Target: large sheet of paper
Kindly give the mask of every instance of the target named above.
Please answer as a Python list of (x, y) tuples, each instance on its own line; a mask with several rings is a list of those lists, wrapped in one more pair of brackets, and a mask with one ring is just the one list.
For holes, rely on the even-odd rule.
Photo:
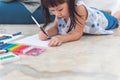
[(15, 41), (15, 43), (20, 43), (29, 45), (40, 46), (48, 47), (48, 44), (49, 40), (45, 41), (41, 41), (38, 36), (38, 34), (34, 34), (36, 35), (29, 36), (19, 40)]

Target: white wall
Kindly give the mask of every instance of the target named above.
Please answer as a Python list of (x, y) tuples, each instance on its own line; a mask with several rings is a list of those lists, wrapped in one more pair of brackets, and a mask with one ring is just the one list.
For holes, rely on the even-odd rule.
[(102, 9), (108, 9), (114, 12), (118, 10), (120, 10), (120, 0), (82, 0), (89, 6), (94, 7)]

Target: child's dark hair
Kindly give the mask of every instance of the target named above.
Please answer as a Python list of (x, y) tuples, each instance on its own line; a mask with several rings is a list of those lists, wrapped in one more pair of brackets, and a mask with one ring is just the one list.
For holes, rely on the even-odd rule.
[[(45, 17), (45, 24), (43, 26), (44, 29), (50, 22), (51, 21), (50, 16), (49, 7), (54, 7), (60, 4), (64, 4), (62, 3), (67, 2), (68, 4), (68, 5), (70, 16), (69, 16), (71, 21), (70, 28), (69, 26), (68, 32), (69, 32), (73, 29), (71, 28), (75, 28), (76, 23), (76, 19), (75, 21), (76, 18), (78, 22), (79, 22), (75, 15), (81, 16), (76, 12), (75, 7), (76, 7), (75, 4), (75, 0), (41, 0), (41, 3)], [(71, 10), (72, 10), (72, 11), (71, 12)]]

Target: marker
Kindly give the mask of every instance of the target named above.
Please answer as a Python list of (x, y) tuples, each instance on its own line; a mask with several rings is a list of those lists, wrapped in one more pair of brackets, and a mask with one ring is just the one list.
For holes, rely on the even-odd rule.
[(0, 50), (0, 54), (6, 53), (8, 51), (6, 50)]
[(4, 42), (0, 42), (0, 44), (4, 44)]
[(41, 30), (44, 34), (48, 36), (48, 35), (44, 30), (42, 27), (41, 28), (39, 24), (33, 16), (30, 17), (33, 19), (33, 20)]
[(22, 32), (17, 32), (13, 34), (12, 35), (12, 36), (16, 36), (22, 34)]

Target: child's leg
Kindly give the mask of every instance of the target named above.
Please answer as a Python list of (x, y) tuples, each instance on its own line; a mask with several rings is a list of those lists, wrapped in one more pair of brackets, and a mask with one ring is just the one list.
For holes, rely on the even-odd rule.
[(105, 12), (108, 12), (106, 13), (111, 14), (111, 10), (106, 9)]

